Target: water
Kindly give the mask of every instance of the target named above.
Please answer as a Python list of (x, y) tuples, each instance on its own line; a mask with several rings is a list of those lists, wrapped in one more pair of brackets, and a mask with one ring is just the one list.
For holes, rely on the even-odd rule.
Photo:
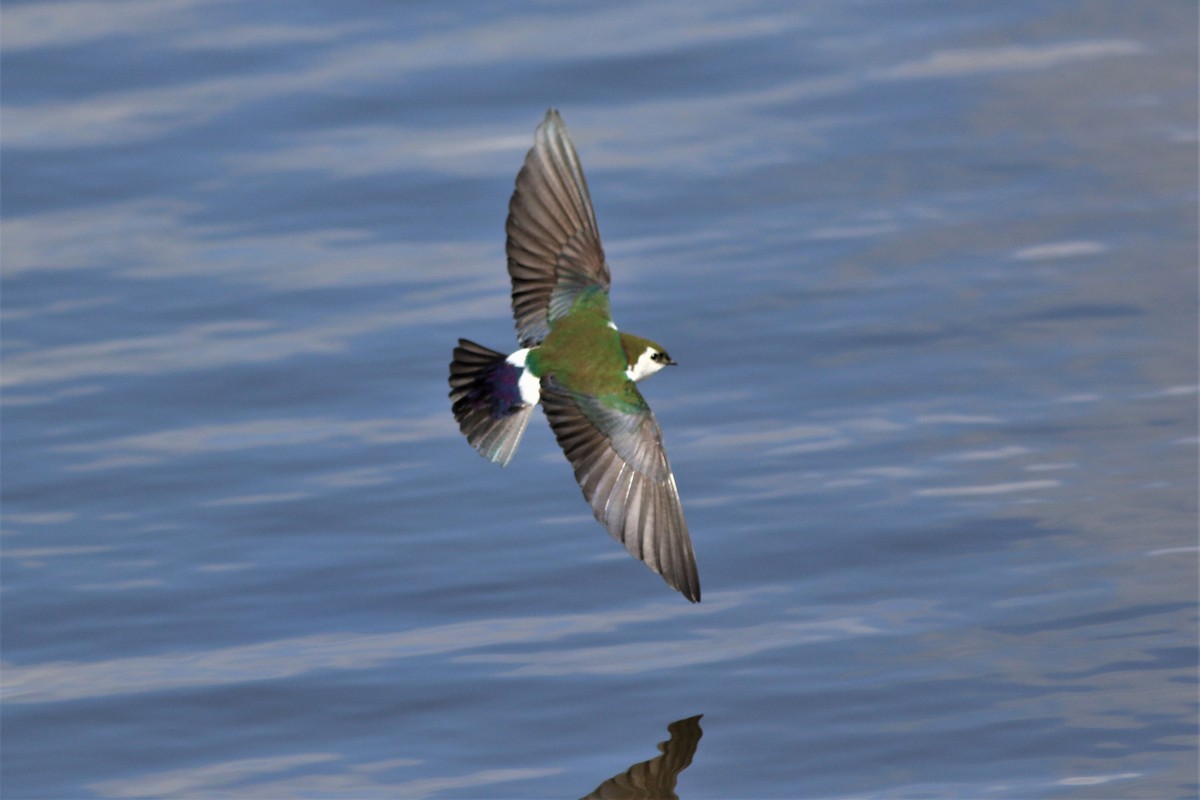
[[(1196, 796), (1197, 177), (1195, 4), (1104, 2), (436, 4), (10, 2), (3, 9), (3, 785), (5, 797), (575, 797), (640, 782), (690, 798), (1118, 798)], [(580, 147), (610, 259), (617, 323), (663, 343), (683, 366), (646, 382), (689, 513), (706, 599), (693, 607), (621, 551), (593, 521), (540, 413), (508, 470), (485, 463), (458, 436), (446, 400), (446, 366), (456, 337), (512, 347), (502, 226), (514, 175), (546, 106), (559, 106)]]

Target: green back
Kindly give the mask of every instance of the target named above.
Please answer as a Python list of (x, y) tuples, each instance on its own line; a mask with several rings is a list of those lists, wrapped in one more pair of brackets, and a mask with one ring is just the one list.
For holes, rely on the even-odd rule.
[(624, 340), (633, 339), (639, 354), (651, 342), (620, 333), (612, 327), (608, 294), (596, 287), (580, 293), (568, 314), (554, 320), (550, 331), (539, 347), (530, 353), (527, 364), (535, 376), (544, 377), (551, 374), (559, 385), (571, 392), (595, 397), (606, 405), (631, 413), (637, 413), (645, 408), (645, 402), (625, 373), (629, 363)]

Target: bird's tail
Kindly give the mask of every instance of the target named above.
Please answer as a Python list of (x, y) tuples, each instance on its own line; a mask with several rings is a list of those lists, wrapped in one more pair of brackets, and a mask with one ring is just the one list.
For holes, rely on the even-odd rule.
[(454, 349), (449, 378), (454, 415), (469, 443), (484, 457), (504, 467), (510, 461), (523, 435), (534, 405), (523, 400), (520, 388), (520, 380), (524, 370), (523, 364), (513, 364), (506, 355), (460, 338), (458, 346)]

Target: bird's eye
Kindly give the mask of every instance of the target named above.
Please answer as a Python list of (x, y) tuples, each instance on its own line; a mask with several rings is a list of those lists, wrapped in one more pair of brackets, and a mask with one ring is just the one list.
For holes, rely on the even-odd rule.
[(660, 352), (656, 352), (650, 357), (656, 361), (661, 361), (664, 355)]

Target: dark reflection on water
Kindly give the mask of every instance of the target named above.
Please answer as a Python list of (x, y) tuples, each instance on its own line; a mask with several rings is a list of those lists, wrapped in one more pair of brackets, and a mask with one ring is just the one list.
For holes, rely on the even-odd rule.
[(702, 714), (668, 724), (669, 740), (657, 744), (660, 754), (652, 759), (635, 764), (623, 773), (613, 776), (587, 795), (583, 800), (678, 800), (675, 788), (679, 774), (691, 764), (700, 739), (703, 734), (699, 722)]

